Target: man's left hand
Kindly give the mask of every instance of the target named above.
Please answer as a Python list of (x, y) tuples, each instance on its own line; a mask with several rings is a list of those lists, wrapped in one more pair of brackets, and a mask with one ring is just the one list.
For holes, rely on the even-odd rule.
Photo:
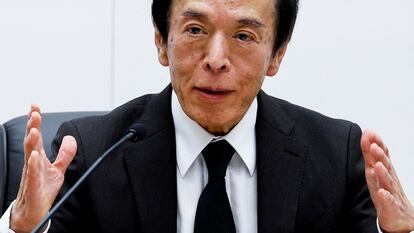
[(365, 130), (361, 138), (361, 148), (364, 156), (365, 164), (365, 174), (369, 191), (373, 202), (377, 212), (379, 224), (381, 228), (384, 232), (409, 232), (414, 230), (414, 209), (404, 192), (390, 159), (388, 149), (378, 134), (370, 130)]

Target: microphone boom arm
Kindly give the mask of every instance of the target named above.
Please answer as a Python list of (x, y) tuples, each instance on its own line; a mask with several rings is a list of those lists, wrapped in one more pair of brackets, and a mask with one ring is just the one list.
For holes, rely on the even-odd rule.
[(80, 185), (109, 154), (118, 147), (127, 141), (131, 141), (134, 142), (141, 139), (145, 136), (145, 130), (143, 126), (139, 124), (133, 124), (128, 130), (126, 135), (125, 135), (118, 141), (108, 149), (95, 161), (71, 188), (65, 194), (54, 206), (49, 212), (36, 226), (30, 233), (39, 233), (43, 226), (60, 207), (68, 198)]

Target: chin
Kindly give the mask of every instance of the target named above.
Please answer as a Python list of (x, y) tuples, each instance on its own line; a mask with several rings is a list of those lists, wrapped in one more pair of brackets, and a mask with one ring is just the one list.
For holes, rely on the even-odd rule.
[(225, 130), (221, 128), (203, 128), (211, 134), (215, 136), (223, 136), (227, 134), (230, 130)]
[(208, 122), (204, 122), (204, 124), (201, 124), (199, 123), (202, 127), (210, 133), (216, 136), (222, 136), (226, 134), (236, 125), (230, 122), (218, 119), (210, 118), (209, 117)]

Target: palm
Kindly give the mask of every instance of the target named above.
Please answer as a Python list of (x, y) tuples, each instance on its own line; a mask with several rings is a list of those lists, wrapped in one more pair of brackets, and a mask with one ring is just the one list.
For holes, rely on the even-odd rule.
[(47, 160), (46, 155), (42, 155), (38, 158), (42, 168), (43, 169), (39, 170), (33, 169), (33, 171), (27, 170), (27, 192), (25, 196), (30, 196), (33, 201), (30, 205), (31, 205), (33, 209), (43, 210), (45, 214), (51, 206), (58, 193), (63, 182), (64, 174), (57, 168)]

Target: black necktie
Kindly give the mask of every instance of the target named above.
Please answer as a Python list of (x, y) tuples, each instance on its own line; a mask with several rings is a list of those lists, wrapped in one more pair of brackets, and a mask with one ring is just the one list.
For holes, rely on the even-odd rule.
[(208, 169), (209, 180), (206, 186), (202, 192), (199, 199), (196, 213), (194, 229), (194, 233), (235, 233), (235, 226), (231, 209), (225, 187), (225, 176), (227, 167), (235, 151), (231, 145), (226, 140), (221, 140), (221, 141), (210, 143), (202, 152), (204, 158)]

